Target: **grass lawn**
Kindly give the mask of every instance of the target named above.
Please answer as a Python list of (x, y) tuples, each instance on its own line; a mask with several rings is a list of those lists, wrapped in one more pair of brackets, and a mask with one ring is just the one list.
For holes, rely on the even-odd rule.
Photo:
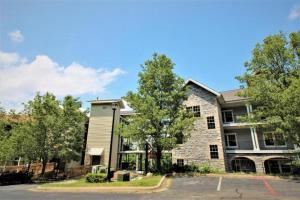
[(156, 186), (159, 182), (161, 180), (162, 176), (154, 176), (150, 177), (144, 177), (143, 179), (139, 180), (132, 180), (127, 182), (123, 182), (115, 181), (108, 183), (107, 182), (103, 183), (87, 183), (85, 177), (78, 180), (67, 181), (56, 183), (51, 183), (40, 185), (43, 187), (95, 187), (99, 186), (98, 187), (104, 186), (102, 187), (114, 187), (112, 186), (121, 187), (133, 187), (152, 186)]

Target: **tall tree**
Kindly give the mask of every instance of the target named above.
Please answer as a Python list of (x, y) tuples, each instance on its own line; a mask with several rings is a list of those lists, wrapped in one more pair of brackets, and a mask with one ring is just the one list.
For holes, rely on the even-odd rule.
[(300, 59), (300, 31), (289, 34), (289, 39), (285, 34), (281, 33), (269, 36), (265, 38), (262, 44), (257, 44), (253, 51), (252, 58), (250, 61), (245, 63), (246, 73), (243, 75), (236, 78), (245, 86), (245, 90), (240, 95), (250, 97), (250, 101), (255, 107), (253, 115), (251, 119), (254, 122), (260, 122), (263, 120), (264, 123), (257, 125), (267, 129), (273, 130), (275, 134), (282, 134), (289, 139), (293, 140), (295, 143), (300, 144)]
[(16, 125), (16, 116), (15, 112), (11, 111), (8, 113), (6, 112), (4, 108), (0, 107), (0, 164), (2, 164), (5, 168), (7, 161), (10, 161), (14, 159), (14, 150), (12, 147), (10, 137), (11, 139), (12, 134), (12, 130)]
[(21, 122), (18, 123), (12, 130), (12, 134), (8, 141), (10, 148), (12, 149), (13, 155), (16, 158), (21, 158), (28, 163), (28, 171), (30, 170), (30, 166), (33, 161), (36, 161), (38, 156), (37, 151), (38, 144), (34, 137), (34, 133), (32, 131), (30, 122), (28, 120), (30, 119), (26, 119), (26, 121)]
[(30, 128), (33, 134), (33, 136), (36, 141), (37, 147), (36, 151), (38, 156), (42, 161), (43, 166), (42, 169), (42, 174), (44, 174), (46, 165), (49, 160), (54, 157), (57, 152), (59, 146), (59, 142), (61, 134), (61, 124), (60, 122), (62, 114), (62, 110), (59, 105), (59, 101), (55, 97), (53, 94), (47, 93), (43, 96), (38, 93), (35, 97), (33, 101), (29, 101), (27, 105), (26, 104), (26, 109), (28, 113), (31, 120)]
[(86, 114), (80, 110), (81, 104), (79, 100), (74, 98), (71, 96), (66, 96), (62, 104), (62, 112), (61, 125), (62, 123), (61, 129), (61, 133), (60, 142), (58, 150), (58, 158), (63, 161), (68, 162), (72, 160), (77, 161), (80, 159), (83, 146), (83, 141), (85, 129), (85, 124), (87, 120)]
[(179, 140), (188, 137), (189, 130), (193, 125), (193, 119), (189, 113), (187, 113), (183, 103), (187, 98), (187, 89), (184, 85), (184, 80), (179, 77), (173, 72), (174, 64), (169, 58), (164, 55), (154, 54), (152, 59), (148, 60), (141, 66), (142, 70), (139, 74), (139, 84), (137, 93), (129, 92), (125, 98), (137, 114), (130, 117), (129, 121), (130, 123), (123, 125), (123, 135), (143, 144), (148, 141), (156, 153), (156, 169), (161, 172), (161, 166), (162, 150), (170, 150), (175, 147)]

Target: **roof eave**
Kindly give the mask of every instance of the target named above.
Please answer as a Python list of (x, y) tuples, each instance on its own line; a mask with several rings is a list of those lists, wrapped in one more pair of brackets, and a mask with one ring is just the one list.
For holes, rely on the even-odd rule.
[(125, 108), (125, 106), (122, 100), (123, 99), (109, 99), (107, 100), (91, 100), (87, 102), (90, 102), (92, 104), (107, 104), (118, 103), (120, 107), (121, 108)]
[(203, 84), (199, 83), (199, 82), (192, 79), (188, 79), (187, 81), (186, 79), (185, 85), (186, 85), (190, 82), (191, 82), (200, 87), (217, 96), (217, 97), (221, 97), (221, 94), (218, 92), (214, 90)]

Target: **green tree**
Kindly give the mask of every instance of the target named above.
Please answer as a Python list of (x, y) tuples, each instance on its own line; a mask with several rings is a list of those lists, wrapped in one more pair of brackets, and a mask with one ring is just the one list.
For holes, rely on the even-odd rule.
[(170, 150), (175, 147), (178, 141), (188, 137), (189, 130), (193, 125), (193, 118), (186, 110), (183, 104), (187, 97), (187, 87), (184, 86), (184, 80), (177, 76), (173, 71), (174, 63), (164, 55), (154, 54), (152, 59), (148, 60), (141, 66), (142, 70), (139, 74), (139, 84), (137, 93), (129, 92), (125, 98), (128, 102), (131, 108), (133, 108), (137, 114), (132, 116), (128, 119), (129, 123), (123, 124), (122, 133), (125, 137), (129, 137), (143, 145), (147, 141), (151, 144), (152, 148), (156, 153), (156, 169), (161, 172), (161, 166), (162, 150)]
[(0, 106), (0, 165), (3, 165), (4, 167), (5, 168), (7, 161), (14, 159), (14, 150), (11, 145), (10, 140), (10, 138), (12, 134), (12, 129), (15, 125), (14, 121), (10, 120), (16, 116), (14, 116), (11, 118), (10, 114), (15, 114), (12, 112), (7, 113), (4, 108)]
[(83, 146), (83, 141), (85, 129), (85, 123), (87, 122), (87, 118), (86, 114), (80, 110), (81, 104), (79, 100), (74, 98), (71, 96), (66, 96), (62, 104), (62, 109), (61, 128), (61, 134), (59, 146), (57, 155), (59, 159), (63, 161), (68, 162), (72, 160), (77, 161), (81, 158), (81, 154)]
[(289, 37), (282, 33), (277, 34), (266, 37), (262, 44), (257, 44), (253, 51), (251, 60), (245, 63), (246, 73), (243, 75), (236, 78), (245, 86), (245, 90), (240, 95), (250, 97), (250, 103), (254, 105), (255, 109), (250, 120), (254, 122), (260, 122), (263, 120), (264, 123), (257, 125), (263, 128), (273, 130), (275, 134), (282, 134), (287, 138), (298, 144), (300, 144), (300, 68), (300, 31), (289, 34)]
[(32, 131), (30, 122), (28, 121), (24, 121), (26, 122), (19, 122), (12, 130), (12, 134), (8, 141), (9, 145), (12, 150), (13, 153), (12, 153), (15, 158), (21, 158), (29, 164), (28, 167), (28, 171), (30, 170), (30, 166), (33, 161), (36, 161), (38, 156), (37, 151), (38, 144), (34, 137), (34, 135)]
[(59, 145), (60, 138), (61, 134), (61, 122), (62, 110), (59, 105), (59, 102), (53, 94), (47, 93), (43, 96), (38, 93), (35, 97), (33, 101), (29, 101), (26, 106), (26, 110), (29, 115), (30, 119), (30, 124), (29, 126), (37, 145), (36, 148), (37, 157), (42, 160), (42, 175), (44, 174), (46, 165), (48, 161), (56, 155)]

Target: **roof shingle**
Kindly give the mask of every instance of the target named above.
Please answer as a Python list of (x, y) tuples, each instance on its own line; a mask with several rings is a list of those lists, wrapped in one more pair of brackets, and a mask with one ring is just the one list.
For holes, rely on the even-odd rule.
[(225, 91), (221, 92), (221, 94), (223, 97), (225, 101), (225, 102), (236, 101), (242, 101), (248, 99), (247, 97), (242, 97), (238, 96), (238, 92), (242, 91), (244, 89), (237, 89), (233, 90)]

